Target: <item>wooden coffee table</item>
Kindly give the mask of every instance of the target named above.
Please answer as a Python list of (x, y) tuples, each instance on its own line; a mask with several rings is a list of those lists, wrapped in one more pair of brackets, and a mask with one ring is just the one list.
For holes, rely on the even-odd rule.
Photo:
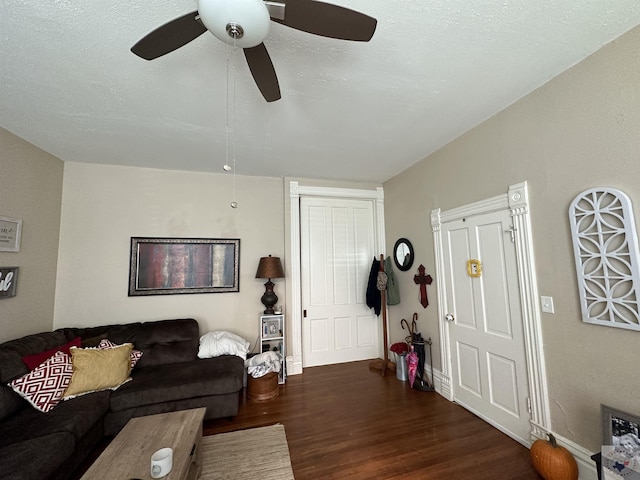
[(81, 480), (114, 479), (137, 479), (144, 480), (151, 479), (150, 469), (151, 457), (154, 452), (165, 447), (171, 447), (173, 451), (173, 466), (170, 474), (162, 478), (168, 480), (193, 480), (198, 478), (200, 471), (200, 441), (202, 437), (202, 427), (206, 408), (200, 408), (134, 418), (130, 420), (83, 476)]

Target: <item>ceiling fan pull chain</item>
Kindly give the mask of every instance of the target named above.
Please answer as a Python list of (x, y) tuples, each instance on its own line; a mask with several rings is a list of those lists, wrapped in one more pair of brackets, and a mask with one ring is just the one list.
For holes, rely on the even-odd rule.
[(229, 133), (230, 129), (229, 122), (229, 77), (230, 47), (231, 46), (227, 45), (226, 66), (226, 114), (225, 137), (225, 162), (223, 166), (223, 170), (227, 172), (231, 170), (231, 166), (229, 164)]
[(235, 209), (238, 205), (236, 199), (236, 129), (237, 112), (236, 105), (236, 74), (237, 54), (236, 39), (234, 36), (233, 41), (233, 60), (232, 64), (233, 90), (233, 191), (231, 207)]

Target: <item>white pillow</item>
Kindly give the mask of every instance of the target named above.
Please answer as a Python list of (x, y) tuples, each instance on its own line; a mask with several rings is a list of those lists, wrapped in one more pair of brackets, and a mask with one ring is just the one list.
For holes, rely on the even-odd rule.
[(199, 358), (209, 358), (227, 354), (230, 355), (235, 355), (245, 359), (249, 349), (250, 343), (243, 338), (230, 332), (222, 331), (215, 331), (203, 335), (200, 339), (200, 343), (198, 355)]

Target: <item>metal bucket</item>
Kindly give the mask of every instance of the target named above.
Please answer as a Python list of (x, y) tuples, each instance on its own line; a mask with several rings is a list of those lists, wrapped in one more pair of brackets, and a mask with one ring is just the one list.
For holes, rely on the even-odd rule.
[(408, 374), (407, 369), (406, 354), (401, 354), (396, 356), (398, 357), (396, 364), (396, 378), (402, 381), (408, 381)]

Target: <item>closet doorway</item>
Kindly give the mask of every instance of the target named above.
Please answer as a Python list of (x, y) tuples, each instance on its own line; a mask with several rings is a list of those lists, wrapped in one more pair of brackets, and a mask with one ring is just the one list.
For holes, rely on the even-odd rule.
[(366, 306), (365, 295), (372, 258), (376, 256), (374, 232), (373, 206), (372, 201), (306, 197), (300, 199), (302, 316), (303, 366), (306, 367), (370, 359), (378, 357), (378, 320), (373, 310)]
[(381, 355), (381, 320), (366, 304), (365, 295), (372, 259), (382, 253), (384, 242), (384, 231), (382, 189), (366, 190), (299, 186), (293, 181), (291, 187), (291, 218), (292, 300), (292, 373), (302, 373), (302, 367), (316, 366), (377, 358)]

